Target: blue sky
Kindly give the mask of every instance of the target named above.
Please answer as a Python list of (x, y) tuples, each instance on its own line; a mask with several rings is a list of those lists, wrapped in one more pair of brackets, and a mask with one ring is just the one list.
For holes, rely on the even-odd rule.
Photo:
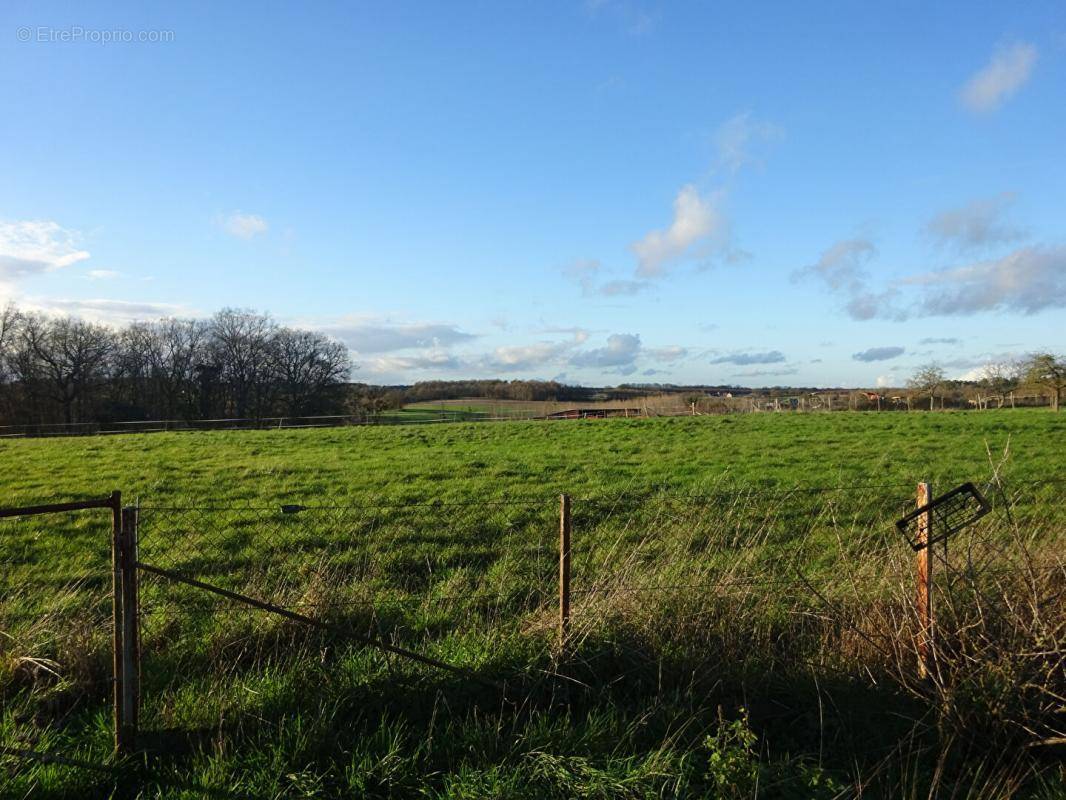
[(206, 315), (224, 306), (250, 307), (340, 337), (352, 347), (359, 381), (398, 382), (457, 377), (554, 378), (589, 384), (645, 382), (899, 386), (918, 364), (936, 360), (954, 377), (1032, 349), (1066, 350), (1066, 14), (1061, 3), (666, 3), (578, 2), (149, 4), (6, 3), (0, 11), (0, 301), (114, 323), (163, 315)]

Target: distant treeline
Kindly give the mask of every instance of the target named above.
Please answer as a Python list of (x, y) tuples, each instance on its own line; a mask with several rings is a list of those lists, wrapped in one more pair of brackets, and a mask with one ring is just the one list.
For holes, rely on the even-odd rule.
[(345, 345), (315, 332), (280, 326), (268, 315), (226, 308), (209, 319), (174, 319), (132, 324), (120, 330), (70, 317), (55, 317), (21, 312), (12, 306), (0, 309), (0, 425), (123, 421), (349, 413), (352, 401), (361, 399), (348, 382), (352, 364)]
[(408, 403), (471, 397), (502, 400), (531, 401), (560, 401), (564, 402), (597, 399), (618, 399), (649, 394), (649, 391), (622, 387), (610, 389), (570, 386), (553, 381), (487, 379), (483, 380), (433, 381), (418, 382), (411, 386), (394, 387), (394, 391), (401, 392), (404, 399)]

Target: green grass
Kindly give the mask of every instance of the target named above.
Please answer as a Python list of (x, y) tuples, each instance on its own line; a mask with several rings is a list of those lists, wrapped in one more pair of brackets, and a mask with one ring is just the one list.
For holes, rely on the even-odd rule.
[[(0, 442), (0, 504), (21, 505), (103, 495), (115, 488), (141, 503), (141, 559), (409, 646), (510, 685), (507, 695), (262, 614), (220, 605), (196, 590), (144, 576), (144, 725), (152, 759), (121, 768), (116, 779), (58, 765), (32, 766), (0, 755), (0, 796), (86, 796), (113, 784), (149, 796), (199, 796), (204, 787), (239, 797), (320, 796), (537, 797), (753, 796), (829, 797), (875, 766), (902, 740), (911, 744), (877, 779), (895, 797), (908, 782), (928, 788), (939, 750), (924, 704), (871, 673), (826, 647), (823, 629), (802, 622), (822, 612), (788, 569), (797, 568), (840, 603), (892, 603), (894, 569), (908, 570), (914, 558), (891, 530), (892, 519), (913, 504), (913, 483), (926, 478), (939, 488), (986, 478), (1010, 441), (1005, 480), (1015, 492), (1011, 521), (1058, 543), (1065, 518), (1059, 483), (1066, 449), (1066, 418), (1039, 411), (780, 415), (371, 427), (286, 431), (190, 433)], [(6, 746), (33, 746), (108, 764), (108, 535), (105, 515), (85, 513), (0, 522), (0, 619), (8, 635), (0, 640), (0, 738)], [(558, 493), (574, 495), (575, 644), (569, 658), (559, 661), (552, 628)], [(944, 767), (954, 780), (981, 785), (973, 756), (953, 752)], [(1007, 523), (1000, 497), (981, 531), (992, 537)], [(1025, 784), (1031, 797), (1056, 791), (1041, 778)], [(281, 502), (323, 507), (281, 515)], [(844, 567), (856, 581), (853, 593), (838, 579)], [(795, 489), (818, 486), (855, 488), (820, 493)]]
[(987, 475), (989, 467), (986, 444), (997, 458), (1010, 439), (1012, 478), (1028, 480), (1060, 476), (1066, 431), (1066, 416), (1036, 411), (799, 415), (777, 414), (687, 418), (343, 428), (300, 431), (197, 432), (51, 440), (9, 440), (0, 442), (0, 486), (6, 503), (36, 502), (103, 494), (114, 488), (155, 503), (328, 497), (369, 498), (391, 501), (494, 498), (514, 496), (621, 492), (655, 486), (694, 491), (725, 481), (739, 486), (790, 487), (795, 485), (902, 484), (929, 478), (939, 484)]

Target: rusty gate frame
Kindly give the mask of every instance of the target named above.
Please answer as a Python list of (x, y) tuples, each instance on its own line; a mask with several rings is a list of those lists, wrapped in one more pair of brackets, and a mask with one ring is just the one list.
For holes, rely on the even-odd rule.
[(139, 648), (139, 632), (135, 614), (131, 613), (136, 607), (135, 544), (135, 509), (123, 509), (121, 491), (113, 491), (107, 497), (77, 501), (29, 506), (0, 508), (0, 519), (36, 516), (87, 510), (106, 509), (111, 510), (112, 526), (111, 536), (112, 598), (112, 696), (115, 753), (121, 756), (134, 749), (139, 688), (138, 652)]

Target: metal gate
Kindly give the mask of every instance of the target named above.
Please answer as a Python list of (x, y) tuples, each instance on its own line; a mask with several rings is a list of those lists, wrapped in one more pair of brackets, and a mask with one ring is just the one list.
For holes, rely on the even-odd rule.
[[(110, 694), (113, 723), (112, 747), (120, 753), (128, 749), (135, 726), (137, 679), (134, 658), (123, 659), (123, 654), (135, 653), (137, 633), (136, 619), (124, 615), (124, 608), (136, 603), (129, 594), (136, 584), (129, 578), (133, 561), (123, 555), (128, 549), (129, 511), (123, 511), (120, 491), (104, 497), (71, 502), (0, 508), (0, 655), (3, 665), (0, 683), (4, 733), (0, 754), (11, 758), (50, 762), (71, 762), (63, 753), (85, 746), (85, 727), (78, 718), (74, 697), (81, 692)], [(109, 525), (100, 524), (100, 517), (82, 512), (107, 510)]]

